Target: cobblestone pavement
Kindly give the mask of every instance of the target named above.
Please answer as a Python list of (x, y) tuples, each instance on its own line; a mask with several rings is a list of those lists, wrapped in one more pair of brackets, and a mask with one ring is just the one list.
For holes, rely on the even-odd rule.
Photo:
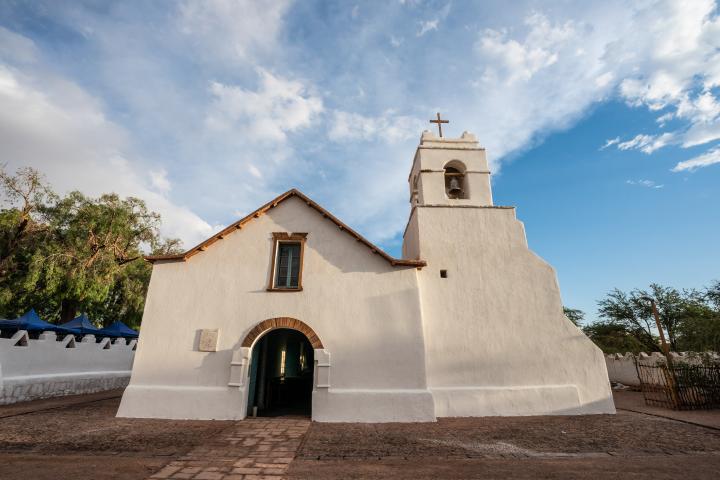
[(220, 433), (216, 437), (193, 449), (182, 457), (169, 463), (159, 471), (152, 475), (149, 479), (245, 480), (279, 480), (283, 478), (299, 447), (311, 423), (309, 419), (291, 418), (278, 418), (248, 419), (238, 422)]

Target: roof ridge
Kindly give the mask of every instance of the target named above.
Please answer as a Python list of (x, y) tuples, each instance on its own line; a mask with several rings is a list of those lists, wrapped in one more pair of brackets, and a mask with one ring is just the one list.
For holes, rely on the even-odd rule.
[(333, 215), (327, 210), (296, 188), (292, 188), (268, 202), (246, 216), (231, 224), (202, 242), (183, 253), (166, 255), (150, 255), (143, 257), (151, 263), (161, 260), (175, 261), (185, 261), (189, 258), (205, 250), (211, 245), (229, 234), (241, 229), (252, 220), (259, 217), (289, 198), (297, 197), (316, 210), (346, 232), (368, 247), (374, 254), (378, 254), (394, 266), (406, 266), (421, 267), (426, 266), (426, 262), (422, 260), (404, 259), (394, 258)]

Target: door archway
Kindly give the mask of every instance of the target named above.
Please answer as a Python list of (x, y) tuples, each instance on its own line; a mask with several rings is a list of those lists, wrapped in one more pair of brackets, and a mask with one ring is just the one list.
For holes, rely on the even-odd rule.
[(324, 348), (320, 339), (313, 329), (303, 322), (299, 320), (289, 317), (278, 317), (265, 320), (259, 323), (252, 329), (248, 333), (240, 346), (249, 348), (252, 347), (255, 340), (267, 331), (279, 328), (284, 328), (296, 330), (301, 332), (306, 336), (308, 340), (315, 349), (320, 349)]
[(317, 335), (306, 323), (287, 317), (282, 317), (262, 321), (247, 334), (241, 346), (249, 350), (247, 397), (247, 416), (310, 415), (315, 377), (315, 365), (314, 350), (325, 348)]

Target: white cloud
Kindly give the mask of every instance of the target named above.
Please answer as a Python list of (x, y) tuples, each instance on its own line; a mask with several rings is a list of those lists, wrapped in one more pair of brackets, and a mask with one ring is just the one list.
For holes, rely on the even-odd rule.
[[(81, 34), (83, 48), (48, 35), (68, 56), (63, 59), (63, 72), (93, 91), (81, 101), (55, 94), (50, 103), (74, 119), (57, 129), (45, 125), (43, 133), (27, 137), (27, 152), (36, 151), (36, 143), (54, 145), (74, 139), (67, 151), (87, 149), (79, 158), (100, 158), (115, 162), (123, 173), (117, 183), (126, 191), (139, 185), (153, 201), (194, 215), (184, 204), (207, 219), (202, 228), (188, 218), (182, 237), (193, 238), (210, 224), (231, 221), (228, 203), (243, 214), (289, 187), (299, 186), (376, 240), (393, 237), (403, 226), (407, 216), (406, 178), (409, 159), (430, 112), (441, 111), (451, 119), (448, 136), (465, 129), (475, 131), (488, 152), (494, 172), (515, 152), (534, 146), (552, 131), (570, 127), (596, 104), (619, 95), (627, 104), (656, 111), (660, 127), (639, 132), (615, 132), (603, 148), (624, 146), (650, 152), (669, 144), (684, 146), (705, 144), (720, 135), (715, 87), (720, 86), (719, 28), (709, 1), (680, 2), (652, 0), (631, 4), (619, 0), (591, 3), (513, 2), (502, 5), (502, 14), (468, 4), (450, 18), (450, 2), (443, 7), (414, 0), (403, 8), (394, 1), (361, 11), (363, 22), (338, 31), (334, 18), (347, 22), (354, 2), (320, 19), (311, 8), (289, 9), (289, 2), (216, 0), (205, 2), (184, 1), (177, 9), (122, 2), (111, 12), (101, 14), (80, 4), (71, 10), (47, 4), (49, 20), (60, 23), (59, 31)], [(44, 57), (30, 41), (0, 32), (0, 54), (10, 62), (42, 62)], [(115, 189), (91, 168), (87, 179), (77, 174), (77, 163), (68, 160), (69, 170), (52, 167), (58, 185), (72, 185), (87, 191)], [(54, 76), (36, 73), (37, 84), (13, 77), (0, 77), (6, 96), (13, 96), (12, 82), (48, 95), (61, 89), (39, 83)], [(12, 126), (0, 125), (9, 132), (16, 128), (6, 111), (0, 114)], [(18, 139), (9, 153), (25, 151)], [(28, 101), (26, 115), (32, 115), (36, 104)], [(88, 122), (77, 121), (87, 109)], [(379, 182), (376, 172), (386, 172)], [(105, 126), (94, 127), (99, 118)]]
[(630, 105), (658, 112), (660, 127), (673, 118), (684, 122), (676, 131), (639, 134), (628, 141), (608, 140), (601, 150), (614, 145), (621, 149), (637, 149), (649, 154), (668, 145), (690, 146), (704, 144), (720, 138), (719, 102), (716, 92), (707, 86), (720, 83), (720, 25), (713, 0), (699, 0), (690, 4), (661, 0), (653, 0), (630, 7), (618, 3), (602, 4), (585, 4), (582, 11), (568, 12), (569, 19), (559, 20), (540, 12), (528, 14), (523, 24), (482, 30), (474, 47), (480, 61), (479, 77), (473, 84), (477, 90), (476, 103), (485, 114), (474, 116), (496, 171), (499, 166), (498, 160), (511, 152), (531, 146), (549, 132), (568, 127), (593, 104), (607, 99), (616, 92)]
[(640, 134), (628, 141), (616, 143), (619, 150), (629, 150), (634, 149), (642, 151), (643, 153), (650, 154), (659, 149), (672, 143), (675, 137), (674, 133), (667, 132), (659, 135), (652, 135)]
[(637, 181), (631, 180), (627, 180), (626, 183), (630, 185), (634, 185), (655, 189), (660, 189), (664, 187), (664, 185), (662, 184), (658, 184), (655, 182), (651, 180), (642, 179)]
[(267, 52), (274, 48), (278, 32), (282, 26), (284, 16), (291, 3), (287, 0), (188, 0), (183, 2), (180, 8), (179, 25), (181, 32), (195, 39), (203, 51), (205, 58), (246, 59), (254, 54)]
[(159, 192), (165, 193), (169, 192), (171, 188), (171, 184), (169, 180), (167, 171), (163, 168), (157, 170), (151, 170), (149, 173), (152, 186), (156, 188)]
[(303, 83), (273, 75), (262, 69), (257, 69), (260, 82), (257, 90), (253, 91), (239, 86), (227, 85), (217, 82), (212, 83), (210, 89), (214, 98), (205, 122), (210, 129), (228, 131), (242, 128), (249, 139), (256, 141), (268, 141), (285, 142), (287, 133), (309, 126), (319, 113), (323, 111), (323, 104), (321, 98), (310, 93)]
[(693, 171), (697, 169), (720, 163), (720, 146), (713, 148), (705, 153), (688, 160), (680, 162), (671, 170), (674, 172), (689, 171)]
[(431, 19), (419, 22), (420, 28), (416, 35), (420, 37), (432, 31), (436, 31), (438, 29), (440, 22), (446, 19), (450, 11), (451, 6), (451, 2), (448, 2), (438, 13), (436, 17)]
[(420, 22), (420, 29), (417, 34), (418, 37), (422, 36), (431, 31), (437, 30), (439, 22), (439, 19), (432, 19), (434, 20), (424, 21)]
[(263, 176), (260, 170), (254, 165), (250, 164), (249, 166), (248, 164), (248, 170), (250, 174), (254, 177), (260, 180)]
[(145, 200), (149, 208), (160, 213), (163, 219), (162, 231), (165, 235), (179, 237), (187, 243), (194, 243), (212, 233), (213, 227), (185, 207), (174, 204), (165, 194), (164, 186), (169, 188), (169, 181), (160, 173), (152, 180), (144, 174), (145, 167), (133, 159), (126, 132), (106, 118), (98, 102), (75, 84), (45, 72), (40, 75), (24, 72), (0, 63), (0, 163), (5, 163), (10, 171), (23, 166), (32, 166), (44, 173), (53, 187), (60, 192), (78, 189), (91, 196), (114, 191), (123, 196), (135, 196)]
[(656, 119), (661, 126), (674, 117), (689, 122), (689, 127), (673, 133), (683, 147), (705, 144), (720, 138), (720, 103), (712, 88), (717, 85), (720, 60), (720, 20), (717, 15), (715, 2), (711, 0), (699, 0), (687, 3), (671, 2), (656, 2), (651, 9), (641, 10), (638, 14), (638, 19), (645, 27), (634, 32), (627, 40), (628, 45), (624, 49), (632, 48), (633, 60), (637, 62), (636, 71), (630, 73), (620, 86), (620, 94), (631, 106), (644, 106), (653, 111), (667, 110)]
[(674, 77), (663, 71), (659, 71), (646, 81), (634, 78), (624, 79), (620, 85), (620, 93), (627, 101), (629, 105), (637, 107), (645, 105), (651, 110), (660, 110), (675, 102), (679, 101), (682, 97), (683, 90), (683, 85)]
[(661, 127), (665, 126), (664, 125), (675, 117), (675, 115), (673, 112), (669, 112), (663, 115), (662, 115), (656, 119), (656, 121), (659, 125)]
[[(539, 71), (556, 63), (559, 59), (560, 49), (571, 39), (577, 35), (574, 24), (570, 22), (555, 26), (543, 15), (536, 13), (526, 18), (525, 23), (530, 30), (523, 42), (508, 37), (508, 32), (489, 29), (485, 31), (476, 44), (476, 49), (481, 56), (488, 64), (483, 74), (486, 78), (509, 83), (513, 83), (520, 80), (528, 81)], [(600, 84), (607, 83), (608, 78), (607, 73), (595, 80)]]
[[(545, 15), (537, 12), (527, 15), (521, 26), (481, 31), (475, 44), (475, 50), (480, 67), (478, 79), (473, 82), (474, 92), (473, 104), (478, 106), (477, 112), (468, 119), (459, 118), (462, 123), (473, 122), (489, 154), (492, 169), (497, 172), (500, 166), (500, 160), (508, 154), (532, 146), (540, 135), (572, 125), (592, 104), (607, 97), (617, 83), (610, 80), (619, 76), (603, 60), (607, 43), (615, 36), (618, 23), (609, 19), (604, 24), (590, 25), (581, 19), (553, 21)], [(468, 110), (469, 100), (464, 97), (454, 110), (459, 111)]]
[(8, 61), (23, 63), (30, 63), (36, 60), (38, 53), (37, 49), (33, 41), (21, 35), (15, 33), (1, 26), (0, 27), (0, 59), (4, 59)]
[(327, 136), (334, 141), (372, 140), (376, 138), (380, 138), (388, 142), (398, 142), (417, 137), (424, 127), (425, 123), (414, 117), (397, 115), (390, 110), (376, 117), (369, 117), (354, 113), (341, 111), (333, 111), (330, 121), (330, 129)]
[(620, 137), (615, 137), (617, 138), (607, 140), (605, 144), (602, 146), (601, 146), (599, 150), (604, 150), (610, 147), (611, 146), (618, 144), (620, 141)]

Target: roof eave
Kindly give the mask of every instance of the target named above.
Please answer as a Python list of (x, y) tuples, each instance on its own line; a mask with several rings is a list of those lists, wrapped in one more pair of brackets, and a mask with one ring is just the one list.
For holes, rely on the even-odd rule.
[(341, 221), (321, 206), (296, 189), (291, 189), (277, 197), (241, 219), (235, 222), (189, 250), (181, 254), (163, 255), (154, 255), (144, 256), (145, 260), (153, 264), (157, 261), (185, 261), (192, 256), (205, 250), (213, 243), (224, 238), (228, 234), (240, 229), (251, 220), (260, 216), (283, 201), (291, 197), (296, 196), (304, 202), (337, 225), (340, 229), (345, 231), (358, 241), (366, 245), (372, 252), (380, 255), (393, 266), (422, 268), (427, 265), (424, 260), (402, 259), (396, 259), (385, 252)]

